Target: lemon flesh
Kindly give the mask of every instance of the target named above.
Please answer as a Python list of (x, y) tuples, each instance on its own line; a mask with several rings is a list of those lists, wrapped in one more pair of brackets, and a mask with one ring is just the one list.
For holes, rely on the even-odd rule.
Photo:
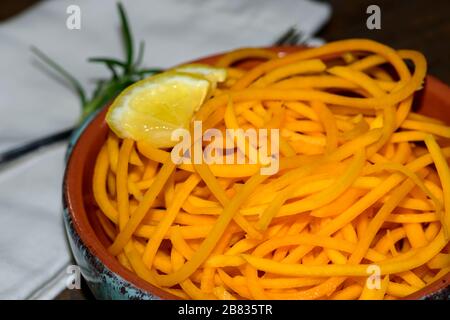
[[(173, 147), (178, 142), (171, 139), (173, 130), (181, 128), (188, 129), (194, 112), (198, 110), (218, 81), (227, 77), (220, 74), (220, 69), (196, 64), (194, 69), (186, 65), (137, 82), (124, 90), (115, 100), (108, 110), (106, 121), (113, 132), (121, 138), (130, 138), (137, 141), (146, 141), (159, 148)], [(209, 76), (207, 71), (208, 67), (210, 69)]]

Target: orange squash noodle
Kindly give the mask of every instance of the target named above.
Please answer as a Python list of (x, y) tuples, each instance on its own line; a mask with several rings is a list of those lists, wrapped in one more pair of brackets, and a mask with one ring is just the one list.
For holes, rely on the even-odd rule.
[[(216, 65), (227, 69), (228, 79), (218, 85), (192, 119), (204, 121), (204, 128), (231, 129), (280, 129), (280, 170), (272, 175), (261, 175), (261, 163), (243, 164), (173, 164), (169, 149), (156, 149), (150, 142), (120, 139), (111, 131), (98, 153), (92, 178), (93, 194), (98, 208), (93, 219), (98, 219), (110, 244), (107, 249), (123, 266), (148, 282), (182, 299), (397, 299), (410, 295), (448, 273), (450, 269), (449, 235), (450, 229), (450, 190), (449, 147), (450, 127), (441, 121), (411, 111), (414, 92), (421, 90), (426, 73), (426, 60), (421, 53), (409, 50), (396, 50), (371, 40), (353, 39), (328, 43), (321, 47), (303, 50), (282, 56), (265, 49), (242, 49), (225, 54), (216, 60)], [(372, 290), (367, 284), (373, 265), (380, 271), (380, 286)], [(257, 151), (252, 145), (244, 150), (231, 150), (235, 157), (239, 151), (252, 161)], [(243, 63), (254, 59), (257, 63)]]

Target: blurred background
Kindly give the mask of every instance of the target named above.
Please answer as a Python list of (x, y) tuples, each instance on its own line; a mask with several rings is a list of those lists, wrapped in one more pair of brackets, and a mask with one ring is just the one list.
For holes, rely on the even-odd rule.
[[(450, 83), (450, 66), (447, 62), (450, 45), (449, 37), (450, 33), (450, 1), (444, 0), (435, 0), (431, 1), (423, 0), (319, 0), (315, 1), (331, 5), (332, 15), (327, 23), (316, 35), (330, 41), (351, 37), (363, 37), (377, 40), (397, 48), (411, 48), (422, 51), (427, 57), (430, 73), (436, 76), (447, 83)], [(44, 0), (21, 0), (15, 1), (5, 0), (0, 2), (0, 21), (6, 21)], [(365, 26), (365, 21), (368, 15), (365, 13), (368, 6), (374, 4), (379, 6), (382, 10), (382, 30), (368, 30)], [(280, 1), (281, 6), (283, 1)]]
[[(148, 67), (167, 67), (213, 53), (245, 46), (268, 46), (288, 29), (294, 27), (301, 32), (301, 41), (311, 45), (347, 38), (371, 38), (398, 49), (412, 49), (421, 51), (427, 56), (429, 73), (450, 85), (450, 18), (450, 0), (386, 0), (382, 1), (364, 0), (251, 0), (212, 0), (193, 0), (143, 1), (123, 1), (136, 41), (145, 40), (146, 46), (144, 65)], [(80, 113), (79, 101), (60, 79), (42, 65), (30, 51), (30, 46), (35, 45), (74, 74), (90, 93), (94, 87), (94, 80), (107, 74), (107, 70), (100, 66), (86, 63), (86, 58), (93, 56), (123, 57), (115, 0), (94, 1), (90, 0), (1, 0), (0, 5), (0, 153), (21, 145), (31, 139), (70, 128), (76, 123)], [(66, 269), (72, 259), (65, 241), (60, 211), (61, 184), (66, 144), (62, 142), (0, 168), (0, 299), (80, 299), (93, 298), (83, 283), (80, 290), (64, 290), (67, 276)], [(74, 4), (81, 8), (81, 30), (71, 30), (66, 27), (67, 7)], [(365, 24), (369, 15), (366, 11), (369, 5), (378, 5), (381, 10), (381, 29), (369, 30)]]

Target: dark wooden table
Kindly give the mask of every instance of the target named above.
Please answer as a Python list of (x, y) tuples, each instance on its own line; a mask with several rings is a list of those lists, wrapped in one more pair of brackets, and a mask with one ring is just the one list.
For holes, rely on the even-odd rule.
[[(428, 72), (450, 85), (450, 65), (449, 61), (450, 49), (450, 0), (384, 0), (380, 1), (372, 0), (319, 0), (331, 4), (333, 8), (333, 15), (329, 23), (317, 35), (328, 41), (356, 37), (373, 39), (399, 49), (413, 49), (421, 51), (426, 55), (428, 62)], [(30, 6), (38, 0), (27, 0), (15, 1), (11, 0), (0, 2), (0, 21), (9, 18)], [(381, 9), (381, 30), (368, 30), (366, 26), (367, 15), (366, 10), (370, 4), (377, 4)], [(93, 298), (84, 282), (81, 290), (65, 290), (55, 299), (89, 299)]]

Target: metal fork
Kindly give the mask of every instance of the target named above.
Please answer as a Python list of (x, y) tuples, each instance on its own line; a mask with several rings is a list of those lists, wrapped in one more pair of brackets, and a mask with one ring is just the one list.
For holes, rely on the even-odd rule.
[[(68, 139), (75, 129), (73, 127), (65, 130), (40, 138), (31, 141), (19, 146), (0, 153), (0, 169), (4, 167), (5, 165), (21, 158), (28, 154), (29, 154), (42, 148)], [(304, 34), (295, 27), (291, 27), (276, 38), (276, 40), (271, 44), (275, 46), (283, 46), (296, 45), (302, 43), (304, 40)]]
[(305, 39), (304, 38), (304, 34), (294, 26), (292, 26), (278, 37), (273, 43), (274, 46), (282, 46), (297, 45), (303, 43)]

